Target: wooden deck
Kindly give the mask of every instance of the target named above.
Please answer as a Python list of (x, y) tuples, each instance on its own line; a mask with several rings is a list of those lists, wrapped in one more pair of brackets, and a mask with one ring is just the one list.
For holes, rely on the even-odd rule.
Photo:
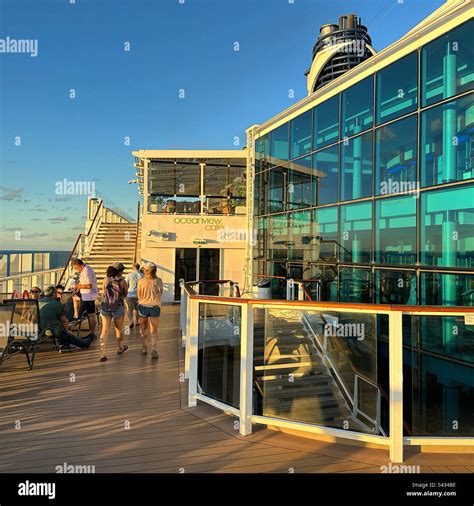
[[(186, 406), (186, 384), (179, 381), (183, 368), (183, 352), (178, 330), (179, 307), (166, 306), (160, 324), (159, 362), (152, 363), (150, 357), (138, 354), (139, 342), (136, 330), (126, 339), (131, 349), (122, 356), (116, 356), (111, 337), (108, 363), (100, 363), (97, 342), (88, 350), (62, 355), (46, 349), (38, 354), (34, 371), (26, 371), (24, 357), (16, 357), (7, 362), (0, 371), (0, 433), (1, 437), (0, 468), (1, 472), (55, 472), (55, 467), (62, 464), (95, 466), (95, 472), (137, 473), (250, 472), (380, 473), (380, 466), (388, 464), (388, 453), (383, 451), (315, 441), (257, 427), (252, 435), (243, 438), (234, 427), (234, 419), (201, 402), (195, 409)], [(420, 465), (422, 472), (445, 472), (468, 473), (474, 471), (472, 455), (413, 454), (407, 458), (405, 464)]]

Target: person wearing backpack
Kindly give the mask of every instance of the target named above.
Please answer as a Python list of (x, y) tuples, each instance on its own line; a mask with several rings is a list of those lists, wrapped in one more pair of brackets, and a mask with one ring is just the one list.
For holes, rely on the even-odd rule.
[(100, 362), (107, 362), (106, 349), (109, 330), (113, 319), (118, 348), (117, 354), (121, 355), (128, 349), (128, 345), (123, 345), (124, 302), (128, 289), (125, 280), (119, 276), (119, 272), (115, 267), (111, 266), (107, 269), (103, 284), (103, 295), (101, 308), (102, 324), (102, 330), (100, 338), (100, 345), (101, 353)]

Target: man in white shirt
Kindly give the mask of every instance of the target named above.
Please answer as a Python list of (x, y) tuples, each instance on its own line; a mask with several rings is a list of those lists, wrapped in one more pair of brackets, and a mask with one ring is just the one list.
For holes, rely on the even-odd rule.
[(135, 324), (134, 321), (134, 310), (135, 312), (135, 320), (137, 327), (139, 324), (138, 307), (137, 288), (138, 282), (143, 276), (140, 270), (140, 264), (134, 262), (133, 267), (133, 271), (128, 274), (125, 278), (125, 280), (128, 286), (128, 291), (126, 301), (128, 311), (128, 315), (130, 322), (129, 327), (133, 328)]
[(96, 274), (92, 268), (79, 259), (72, 260), (72, 266), (75, 271), (79, 273), (79, 281), (75, 286), (75, 291), (80, 293), (84, 309), (87, 313), (89, 318), (90, 332), (95, 335), (97, 323), (95, 302), (99, 295)]

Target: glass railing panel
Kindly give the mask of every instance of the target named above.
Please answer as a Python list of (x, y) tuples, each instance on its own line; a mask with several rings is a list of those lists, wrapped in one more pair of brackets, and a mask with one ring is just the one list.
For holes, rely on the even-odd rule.
[(356, 312), (333, 312), (293, 309), (255, 309), (254, 322), (254, 381), (255, 385), (254, 412), (266, 416), (373, 434), (380, 434), (379, 422), (382, 418), (382, 391), (377, 375), (385, 378), (388, 385), (388, 362), (382, 361), (384, 370), (378, 371), (377, 322), (376, 315)]
[(404, 318), (410, 325), (404, 324), (404, 419), (408, 422), (405, 428), (408, 435), (438, 437), (446, 436), (473, 437), (474, 431), (474, 326), (467, 324), (464, 315), (457, 316), (443, 315), (405, 315)]
[(240, 354), (241, 332), (241, 307), (232, 305), (208, 303), (199, 303), (199, 312), (198, 355), (198, 381), (203, 393), (207, 396), (235, 407), (239, 408), (240, 380)]

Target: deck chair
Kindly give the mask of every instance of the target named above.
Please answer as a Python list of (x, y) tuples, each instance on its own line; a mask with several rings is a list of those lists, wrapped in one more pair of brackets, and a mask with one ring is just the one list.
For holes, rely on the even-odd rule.
[(5, 300), (14, 298), (13, 297), (13, 292), (0, 292), (0, 302), (3, 302)]
[(49, 327), (42, 327), (41, 325), (38, 301), (35, 299), (12, 299), (6, 301), (6, 306), (12, 306), (11, 323), (8, 334), (7, 351), (8, 354), (22, 352), (25, 354), (28, 365), (28, 370), (33, 369), (36, 353), (39, 345), (49, 339), (53, 339), (54, 348), (58, 350), (56, 339), (53, 330)]
[[(83, 307), (82, 301), (79, 311), (80, 318), (79, 322), (71, 322), (69, 325), (69, 330), (75, 333), (77, 338), (82, 330), (86, 330), (90, 329), (90, 323), (89, 316)], [(61, 300), (60, 301), (63, 306), (66, 317), (70, 320), (74, 316), (73, 295), (73, 291), (64, 291), (61, 296)], [(100, 315), (97, 305), (95, 314), (99, 325), (101, 325)], [(88, 329), (82, 328), (83, 322), (86, 318), (88, 322)]]

